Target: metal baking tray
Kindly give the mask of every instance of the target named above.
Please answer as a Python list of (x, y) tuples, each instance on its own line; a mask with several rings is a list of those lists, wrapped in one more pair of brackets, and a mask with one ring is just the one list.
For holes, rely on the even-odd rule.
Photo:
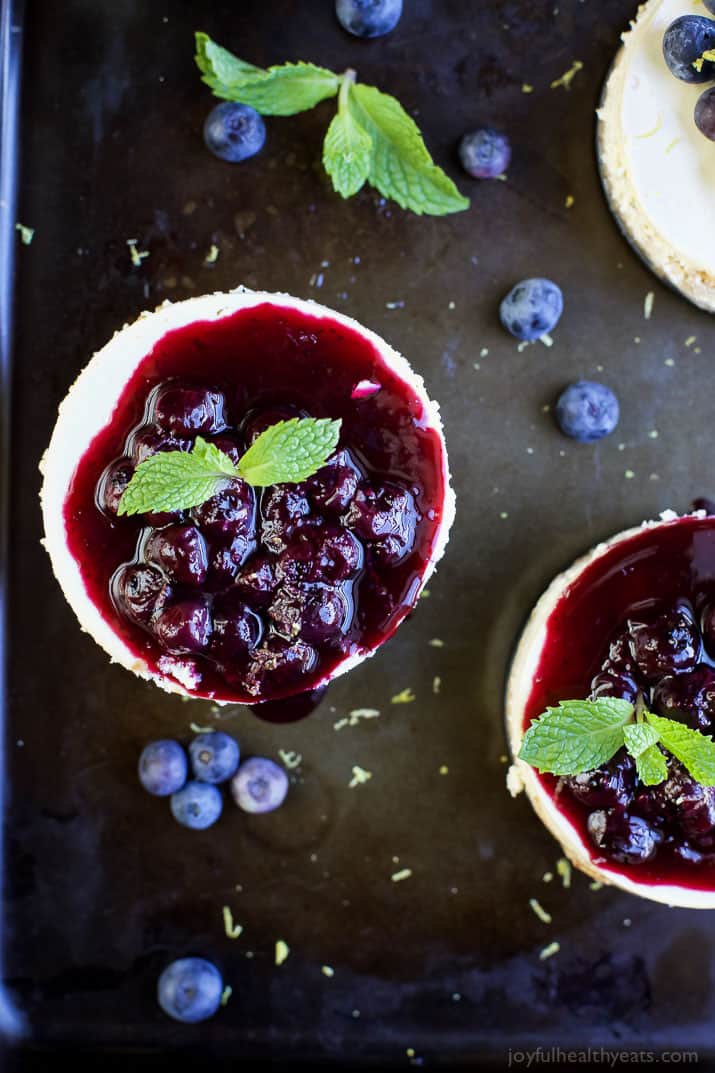
[[(711, 375), (714, 322), (661, 285), (632, 254), (614, 226), (601, 193), (593, 152), (594, 111), (604, 75), (636, 2), (534, 4), (521, 0), (410, 0), (398, 30), (382, 40), (358, 41), (341, 32), (328, 0), (215, 2), (25, 2), (19, 172), (12, 157), (18, 4), (3, 4), (2, 261), (3, 475), (12, 478), (3, 514), (6, 683), (2, 693), (6, 771), (2, 964), (7, 994), (23, 1031), (5, 1053), (44, 1068), (65, 1051), (102, 1061), (241, 1059), (280, 1068), (504, 1068), (516, 1053), (542, 1049), (697, 1050), (703, 1063), (713, 1056), (715, 915), (664, 908), (590, 886), (586, 877), (544, 883), (560, 852), (525, 802), (506, 794), (502, 696), (512, 646), (534, 600), (555, 573), (602, 536), (713, 491)], [(41, 539), (38, 466), (61, 398), (90, 355), (122, 324), (159, 302), (241, 284), (317, 298), (360, 319), (407, 355), (441, 403), (458, 496), (458, 516), (446, 557), (415, 613), (375, 658), (332, 686), (310, 719), (277, 727), (232, 708), (221, 719), (247, 750), (300, 753), (290, 805), (259, 825), (232, 811), (206, 833), (186, 832), (136, 786), (135, 765), (142, 745), (155, 736), (189, 737), (189, 725), (214, 718), (209, 705), (166, 696), (114, 666), (79, 628), (52, 575)], [(318, 163), (331, 103), (294, 118), (270, 120), (264, 153), (240, 167), (223, 166), (202, 147), (201, 126), (212, 101), (192, 62), (196, 28), (258, 65), (304, 58), (360, 77), (394, 94), (416, 115), (434, 156), (473, 198), (469, 213), (440, 219), (410, 216), (366, 191), (346, 202), (332, 192)], [(219, 1017), (195, 1029), (169, 1022), (154, 1002), (157, 975), (166, 962), (190, 951), (215, 959), (234, 993)], [(622, 426), (610, 439), (586, 448), (562, 439), (546, 409), (562, 385), (581, 376), (604, 379), (621, 396)], [(497, 301), (518, 278), (539, 274), (561, 282), (567, 306), (552, 345), (520, 348), (498, 327)], [(507, 182), (478, 183), (460, 174), (454, 148), (462, 133), (484, 122), (507, 129), (515, 149)], [(335, 730), (351, 710), (380, 709), (380, 717)], [(245, 929), (237, 941), (224, 935), (223, 905)], [(567, 89), (549, 87), (578, 59), (584, 64)], [(370, 783), (348, 789), (355, 764), (373, 772)], [(554, 918), (546, 926), (528, 908), (535, 896)], [(278, 938), (292, 950), (280, 969), (273, 962)], [(7, 348), (14, 281), (15, 318), (12, 362)], [(16, 220), (35, 231), (29, 246), (13, 231)], [(129, 238), (150, 256), (133, 266)], [(417, 698), (410, 704), (390, 703), (407, 686)], [(561, 951), (545, 961), (539, 952), (556, 940)], [(654, 292), (653, 316), (644, 320), (644, 298)]]

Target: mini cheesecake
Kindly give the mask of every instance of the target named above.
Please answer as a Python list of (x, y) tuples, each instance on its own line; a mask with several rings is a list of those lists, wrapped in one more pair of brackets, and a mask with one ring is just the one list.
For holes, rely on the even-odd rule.
[(715, 518), (701, 513), (680, 517), (667, 511), (660, 519), (620, 533), (592, 549), (553, 581), (533, 609), (518, 645), (507, 683), (506, 724), (513, 761), (507, 779), (512, 796), (525, 790), (537, 814), (558, 841), (573, 864), (593, 878), (637, 895), (674, 906), (715, 909), (715, 788), (699, 786), (673, 757), (668, 757), (668, 779), (656, 787), (640, 785), (633, 762), (624, 749), (596, 772), (560, 778), (540, 773), (517, 757), (526, 730), (548, 707), (565, 700), (617, 697), (634, 702), (639, 692), (651, 710), (711, 736), (715, 730)]
[[(309, 301), (241, 289), (163, 305), (122, 329), (92, 359), (65, 397), (41, 468), (44, 476), (41, 498), (46, 546), (56, 576), (80, 623), (116, 662), (168, 691), (223, 702), (258, 704), (317, 689), (362, 661), (390, 637), (413, 606), (446, 546), (455, 506), (439, 412), (405, 358), (352, 319)], [(121, 498), (139, 463), (160, 451), (191, 451), (197, 435), (214, 444), (236, 462), (267, 426), (296, 417), (342, 419), (340, 442), (322, 467), (305, 481), (259, 489), (239, 479), (226, 480), (209, 500), (190, 510), (129, 516), (117, 513)]]
[(686, 14), (709, 15), (705, 7), (690, 0), (648, 0), (639, 10), (637, 18), (623, 38), (623, 44), (609, 73), (598, 115), (598, 155), (602, 179), (610, 206), (627, 239), (657, 275), (701, 308), (715, 312), (715, 152), (715, 144), (703, 136), (694, 125), (694, 107), (705, 86), (688, 84), (673, 77), (664, 60), (662, 45), (664, 33), (675, 19)]

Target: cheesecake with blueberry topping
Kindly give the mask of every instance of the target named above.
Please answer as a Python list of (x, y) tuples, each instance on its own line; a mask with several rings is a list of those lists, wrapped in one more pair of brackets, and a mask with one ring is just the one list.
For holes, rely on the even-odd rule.
[[(80, 623), (116, 662), (170, 691), (239, 704), (270, 701), (317, 688), (360, 662), (390, 637), (411, 609), (445, 548), (455, 510), (439, 411), (406, 360), (374, 334), (342, 314), (293, 297), (240, 290), (164, 305), (121, 330), (90, 362), (66, 396), (43, 464), (42, 504), (46, 544), (56, 576)], [(138, 466), (162, 452), (191, 452), (199, 440), (215, 446), (235, 464), (265, 430), (284, 421), (308, 417), (341, 420), (339, 444), (317, 471), (301, 482), (255, 487), (239, 477), (228, 477), (207, 500), (186, 510), (122, 513), (120, 503)]]
[(700, 79), (689, 83), (673, 74), (664, 57), (664, 36), (673, 23), (684, 16), (710, 17), (712, 11), (696, 0), (650, 0), (641, 6), (610, 71), (598, 113), (598, 151), (601, 174), (610, 206), (627, 239), (657, 275), (705, 310), (715, 312), (715, 144), (696, 127), (695, 108), (704, 91)]
[(646, 785), (639, 779), (633, 759), (624, 748), (596, 770), (560, 777), (540, 772), (518, 757), (527, 730), (546, 709), (568, 699), (620, 698), (711, 737), (715, 731), (715, 518), (701, 512), (681, 517), (667, 512), (660, 520), (620, 533), (595, 548), (556, 578), (536, 604), (519, 643), (508, 679), (506, 709), (507, 731), (514, 760), (507, 779), (512, 795), (525, 790), (537, 814), (559, 841), (573, 864), (597, 880), (665, 904), (715, 909), (715, 787), (698, 783), (675, 757), (667, 755), (667, 777), (657, 785)]

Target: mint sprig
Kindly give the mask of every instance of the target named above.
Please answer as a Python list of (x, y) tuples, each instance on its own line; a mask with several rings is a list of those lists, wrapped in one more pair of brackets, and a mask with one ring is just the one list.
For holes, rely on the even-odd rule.
[(561, 701), (558, 706), (549, 708), (531, 724), (524, 736), (518, 757), (542, 772), (558, 775), (573, 775), (593, 770), (606, 763), (624, 746), (635, 760), (638, 776), (646, 786), (658, 785), (668, 777), (668, 768), (663, 749), (679, 760), (694, 779), (703, 786), (715, 786), (715, 742), (708, 736), (677, 721), (662, 717), (643, 709), (638, 712), (630, 702), (615, 698), (600, 698), (589, 701)]
[(338, 96), (338, 110), (327, 131), (323, 147), (323, 163), (336, 191), (345, 199), (357, 193), (367, 181), (384, 196), (417, 214), (443, 215), (468, 209), (470, 200), (462, 196), (453, 182), (432, 160), (416, 124), (395, 98), (373, 87), (356, 82), (355, 72), (349, 69), (341, 75), (310, 63), (284, 64), (264, 69), (248, 64), (214, 42), (205, 33), (197, 32), (196, 36), (196, 61), (204, 81), (216, 96), (248, 105), (265, 115), (291, 115), (311, 108), (326, 98)]
[(559, 775), (576, 774), (592, 770), (607, 762), (623, 744), (623, 726), (632, 718), (633, 707), (629, 702), (615, 698), (604, 698), (595, 702), (575, 700), (560, 702), (558, 706), (549, 708), (531, 726), (524, 737), (519, 757), (541, 771)]
[(323, 465), (337, 444), (341, 425), (341, 420), (305, 418), (295, 418), (274, 424), (261, 433), (236, 465), (226, 453), (198, 435), (191, 452), (177, 451), (158, 452), (138, 465), (119, 503), (118, 515), (185, 510), (198, 506), (217, 493), (230, 480), (240, 478), (257, 488), (279, 483), (296, 483), (312, 475)]

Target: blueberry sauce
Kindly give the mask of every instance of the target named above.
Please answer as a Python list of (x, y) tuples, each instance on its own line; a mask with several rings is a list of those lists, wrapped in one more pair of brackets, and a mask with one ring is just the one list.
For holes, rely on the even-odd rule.
[[(711, 735), (715, 732), (715, 523), (712, 518), (687, 517), (641, 532), (614, 547), (586, 568), (560, 599), (548, 620), (546, 640), (525, 713), (524, 728), (550, 705), (569, 698), (615, 696), (633, 701), (639, 692), (653, 711)], [(632, 759), (622, 750), (598, 771), (561, 779), (539, 774), (541, 782), (579, 832), (595, 863), (653, 885), (670, 884), (703, 889), (715, 888), (715, 788), (702, 787), (668, 754), (668, 780), (654, 787), (640, 785)]]
[[(183, 681), (189, 667), (192, 694), (259, 705), (314, 688), (346, 658), (372, 649), (390, 636), (414, 604), (437, 538), (443, 502), (444, 451), (419, 398), (384, 362), (369, 340), (337, 321), (266, 303), (215, 322), (198, 322), (166, 334), (138, 366), (119, 399), (109, 425), (96, 436), (78, 464), (64, 509), (69, 548), (80, 566), (88, 595), (134, 654), (156, 673)], [(137, 463), (159, 450), (190, 450), (197, 434), (212, 441), (235, 460), (266, 426), (292, 416), (342, 418), (340, 444), (323, 468), (301, 484), (255, 489), (236, 479), (201, 506), (184, 512), (117, 517), (117, 505)], [(380, 385), (369, 397), (353, 397), (355, 385), (367, 380)]]

